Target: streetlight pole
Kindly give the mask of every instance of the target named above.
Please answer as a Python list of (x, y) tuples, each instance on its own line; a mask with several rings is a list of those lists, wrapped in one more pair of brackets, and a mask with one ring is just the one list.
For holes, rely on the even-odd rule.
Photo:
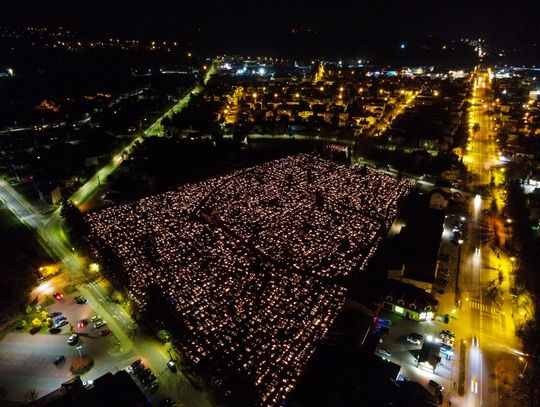
[(79, 354), (80, 361), (82, 361), (82, 355), (81, 353), (82, 345), (80, 345), (76, 347), (77, 350)]

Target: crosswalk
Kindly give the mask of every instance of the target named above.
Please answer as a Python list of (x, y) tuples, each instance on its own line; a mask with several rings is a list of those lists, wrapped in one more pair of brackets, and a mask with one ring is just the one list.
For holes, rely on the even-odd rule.
[(477, 300), (470, 300), (469, 303), (470, 309), (478, 313), (476, 317), (480, 322), (480, 329), (484, 334), (493, 335), (497, 335), (502, 332), (506, 332), (506, 318), (503, 312), (498, 307), (490, 305), (484, 304)]
[(478, 301), (472, 300), (470, 302), (469, 300), (470, 306), (470, 308), (479, 310), (483, 312), (493, 314), (497, 314), (500, 312), (498, 308), (493, 306), (490, 306), (486, 304), (482, 304)]

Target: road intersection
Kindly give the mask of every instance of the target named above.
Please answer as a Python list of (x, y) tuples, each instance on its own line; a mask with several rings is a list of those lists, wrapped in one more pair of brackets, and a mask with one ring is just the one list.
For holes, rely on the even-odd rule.
[[(87, 269), (87, 264), (77, 255), (64, 232), (59, 208), (47, 215), (42, 214), (7, 182), (0, 178), (0, 199), (15, 216), (32, 230), (46, 251), (54, 258), (62, 262), (65, 270), (65, 279), (76, 286), (78, 291), (89, 300), (89, 306), (106, 321), (116, 340), (116, 359), (103, 360), (81, 379), (93, 379), (107, 372), (125, 368), (130, 360), (142, 357), (146, 365), (152, 369), (161, 384), (156, 397), (174, 396), (188, 407), (209, 407), (213, 404), (207, 393), (193, 387), (190, 380), (180, 370), (175, 374), (167, 369), (166, 364), (170, 357), (165, 346), (151, 339), (139, 335), (135, 336), (129, 335), (137, 325), (121, 306), (111, 300), (108, 294)], [(136, 144), (143, 141), (145, 136), (162, 136), (161, 120), (174, 112), (180, 111), (188, 105), (191, 94), (198, 94), (215, 72), (216, 68), (214, 63), (206, 73), (201, 84), (197, 84), (174, 106), (150, 126), (143, 134), (136, 137), (119, 153), (74, 193), (69, 199), (78, 206), (92, 199), (99, 190), (101, 183), (120, 166), (123, 161), (128, 158)], [(50, 294), (59, 288), (47, 282), (33, 291)], [(39, 391), (52, 391), (61, 384), (54, 380)], [(122, 354), (124, 359), (117, 360)]]

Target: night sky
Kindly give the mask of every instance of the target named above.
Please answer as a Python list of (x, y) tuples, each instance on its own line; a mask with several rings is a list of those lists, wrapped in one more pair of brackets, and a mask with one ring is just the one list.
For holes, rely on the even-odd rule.
[(253, 1), (224, 0), (220, 1), (124, 1), (102, 0), (93, 1), (39, 0), (18, 0), (3, 3), (0, 23), (18, 25), (30, 23), (44, 25), (65, 25), (90, 33), (112, 33), (130, 36), (159, 36), (163, 38), (179, 36), (199, 36), (199, 41), (210, 43), (217, 49), (256, 48), (258, 44), (275, 44), (283, 33), (293, 30), (318, 32), (326, 43), (338, 48), (349, 42), (386, 43), (396, 41), (405, 41), (428, 36), (443, 37), (481, 37), (507, 45), (513, 45), (533, 41), (539, 35), (540, 1), (528, 0), (465, 0), (355, 1), (329, 0), (324, 2), (303, 0)]

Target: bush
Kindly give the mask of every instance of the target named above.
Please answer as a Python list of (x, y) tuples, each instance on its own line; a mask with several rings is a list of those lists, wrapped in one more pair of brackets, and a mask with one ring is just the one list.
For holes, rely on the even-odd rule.
[(63, 290), (66, 294), (71, 294), (77, 291), (77, 287), (73, 285), (68, 285), (64, 287)]
[(42, 308), (44, 308), (55, 303), (55, 301), (49, 296), (45, 296), (43, 302), (40, 304)]
[(40, 329), (42, 325), (42, 321), (38, 318), (34, 318), (32, 321), (32, 326), (33, 330), (35, 328)]
[(76, 356), (72, 361), (72, 363), (70, 369), (71, 373), (75, 375), (81, 375), (87, 372), (93, 367), (94, 361), (90, 356), (84, 355), (80, 358)]
[(157, 332), (157, 338), (164, 342), (166, 342), (170, 341), (171, 337), (170, 333), (166, 330), (161, 330)]

